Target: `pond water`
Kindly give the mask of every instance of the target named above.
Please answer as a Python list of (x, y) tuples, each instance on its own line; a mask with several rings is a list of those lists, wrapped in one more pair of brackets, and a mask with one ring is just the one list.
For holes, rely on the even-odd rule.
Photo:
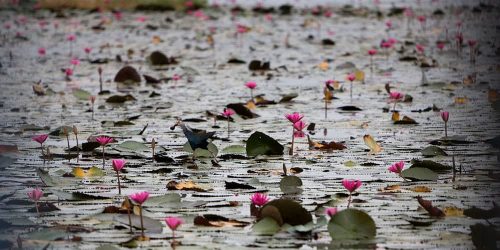
[[(470, 226), (479, 223), (498, 229), (499, 218), (474, 219), (462, 213), (473, 206), (488, 210), (499, 197), (498, 149), (486, 141), (498, 135), (499, 48), (497, 26), (498, 6), (480, 6), (474, 1), (429, 3), (414, 4), (415, 15), (426, 15), (425, 26), (402, 15), (387, 17), (393, 1), (383, 1), (379, 7), (383, 17), (378, 17), (372, 3), (361, 1), (354, 10), (342, 7), (346, 0), (333, 3), (331, 17), (312, 15), (304, 9), (295, 9), (291, 15), (242, 13), (232, 16), (227, 7), (203, 10), (209, 20), (177, 12), (124, 12), (120, 21), (111, 14), (76, 10), (26, 12), (9, 9), (0, 10), (0, 22), (10, 25), (1, 30), (0, 109), (2, 120), (0, 132), (1, 174), (0, 218), (2, 246), (18, 246), (18, 240), (26, 248), (70, 248), (93, 249), (103, 245), (107, 249), (123, 248), (140, 231), (138, 225), (130, 235), (125, 217), (115, 218), (101, 212), (105, 206), (120, 206), (123, 199), (118, 193), (115, 173), (111, 166), (111, 158), (125, 158), (127, 163), (122, 174), (123, 196), (146, 190), (153, 196), (178, 193), (182, 200), (150, 204), (144, 208), (148, 241), (136, 241), (140, 248), (170, 248), (171, 233), (162, 219), (168, 216), (178, 216), (185, 222), (176, 233), (179, 249), (276, 248), (438, 248), (469, 249), (474, 247)], [(312, 235), (297, 235), (283, 231), (271, 236), (256, 235), (251, 231), (255, 218), (250, 215), (250, 196), (257, 191), (267, 192), (271, 199), (286, 197), (296, 200), (317, 219), (323, 216), (321, 204), (328, 203), (342, 210), (347, 206), (346, 192), (340, 182), (345, 178), (364, 181), (351, 206), (369, 214), (376, 223), (377, 237), (368, 241), (332, 241), (326, 226), (315, 229)], [(300, 111), (307, 123), (315, 123), (315, 130), (306, 132), (315, 141), (342, 142), (347, 148), (330, 152), (309, 149), (307, 138), (295, 138), (295, 155), (246, 157), (240, 146), (233, 154), (222, 150), (231, 145), (244, 146), (252, 132), (260, 131), (274, 138), (289, 150), (292, 127), (283, 115)], [(106, 134), (118, 140), (106, 149), (104, 176), (64, 177), (77, 168), (102, 167), (102, 148), (79, 154), (78, 158), (66, 159), (66, 137), (50, 135), (44, 145), (50, 149), (53, 159), (45, 160), (40, 157), (40, 145), (31, 139), (34, 135), (49, 133), (64, 125), (77, 127), (80, 145), (92, 136)], [(426, 159), (420, 151), (444, 136), (444, 124), (437, 109), (449, 111), (448, 134), (459, 141), (439, 146), (448, 154), (427, 159), (458, 169), (440, 172), (437, 181), (406, 181), (386, 169), (393, 163), (403, 160), (409, 167), (414, 159)], [(228, 140), (226, 120), (215, 120), (208, 112), (219, 114), (229, 103), (247, 103), (251, 93), (244, 85), (248, 80), (258, 83), (253, 95), (265, 94), (265, 99), (279, 101), (282, 96), (295, 93), (299, 96), (288, 102), (258, 106), (253, 111), (260, 116), (249, 120), (234, 115)], [(213, 142), (219, 150), (217, 165), (207, 158), (191, 159), (191, 154), (183, 150), (186, 139), (180, 128), (170, 129), (179, 116), (191, 127), (217, 132)], [(140, 73), (164, 80), (159, 84), (120, 84), (113, 81), (116, 73), (125, 65), (134, 66)], [(419, 124), (395, 125), (388, 111), (393, 108), (385, 89), (386, 84), (414, 99), (410, 102), (398, 102), (396, 108), (402, 117), (409, 116)], [(296, 174), (303, 182), (301, 194), (284, 194), (280, 188), (284, 165), (304, 170)], [(214, 214), (249, 223), (242, 227), (211, 227), (194, 225), (194, 217), (206, 214)], [(26, 193), (34, 187), (41, 187), (44, 193), (41, 201), (55, 205), (59, 210), (37, 214)], [(336, 79), (344, 90), (336, 89), (325, 118), (323, 95), (324, 81)], [(159, 67), (151, 65), (146, 58), (154, 50), (176, 58), (178, 64)], [(373, 58), (373, 74), (367, 51), (389, 37), (399, 40), (387, 53), (381, 49)], [(432, 218), (416, 201), (419, 195), (447, 213), (443, 218)], [(198, 184), (204, 191), (167, 190), (167, 182), (190, 180)], [(352, 101), (346, 76), (357, 69), (365, 73), (364, 83), (354, 81)], [(156, 162), (151, 159), (150, 143), (153, 138), (158, 142), (157, 153), (172, 158), (174, 162)], [(383, 147), (380, 153), (372, 154), (362, 139), (368, 133)], [(248, 65), (253, 60), (270, 61), (270, 71), (250, 71)], [(475, 65), (470, 62), (467, 40), (478, 40), (478, 52)], [(131, 94), (136, 99), (117, 104), (105, 102), (109, 96)], [(115, 146), (125, 141), (139, 141), (144, 147), (121, 150)], [(68, 68), (72, 57), (80, 60), (69, 80), (61, 70)], [(425, 69), (425, 83), (417, 61), (418, 57), (435, 64)], [(256, 189), (227, 189), (226, 182), (248, 184)], [(463, 32), (465, 44), (459, 53), (455, 41), (455, 33)], [(33, 94), (33, 85), (41, 79), (46, 95)], [(103, 87), (110, 94), (99, 94), (98, 66), (102, 68)], [(249, 32), (235, 35), (237, 23), (250, 27)], [(96, 95), (93, 121), (88, 94)], [(361, 111), (342, 111), (342, 106), (357, 106)], [(415, 44), (424, 45), (425, 55), (416, 53)], [(322, 45), (323, 38), (332, 40), (336, 45)], [(206, 40), (212, 28), (213, 48)], [(442, 51), (435, 47), (439, 40), (446, 44)], [(414, 188), (423, 186), (431, 192), (416, 192)], [(75, 136), (70, 133), (69, 144), (76, 146)], [(74, 42), (66, 41), (69, 34), (77, 35)], [(386, 30), (386, 20), (392, 20), (392, 29)], [(242, 64), (227, 63), (231, 59), (243, 60)], [(303, 1), (296, 1), (297, 6), (311, 6)], [(177, 82), (170, 79), (175, 74), (182, 76)], [(42, 46), (46, 51), (43, 57), (37, 53)], [(39, 24), (41, 20), (48, 21), (42, 30)], [(92, 49), (88, 56), (84, 51), (85, 46)], [(467, 77), (476, 74), (473, 83)], [(432, 14), (437, 8), (443, 15)]]

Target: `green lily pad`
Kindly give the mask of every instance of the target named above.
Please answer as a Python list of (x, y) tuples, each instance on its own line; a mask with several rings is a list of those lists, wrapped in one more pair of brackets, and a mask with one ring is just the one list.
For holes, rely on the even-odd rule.
[(61, 240), (67, 237), (69, 233), (62, 229), (50, 228), (44, 228), (44, 229), (30, 233), (26, 236), (28, 239), (33, 240), (52, 241), (57, 240)]
[(426, 157), (441, 156), (446, 156), (447, 154), (444, 150), (439, 147), (435, 146), (429, 146), (421, 150), (422, 155)]
[(316, 223), (312, 222), (312, 221), (308, 223), (303, 225), (299, 225), (288, 228), (287, 231), (292, 233), (295, 232), (303, 233), (310, 232), (314, 230), (322, 227), (328, 224), (328, 219), (324, 216), (322, 216), (317, 219)]
[(427, 168), (416, 167), (412, 167), (402, 171), (401, 173), (404, 178), (407, 178), (412, 180), (423, 181), (436, 181), (438, 178), (438, 174), (435, 172)]
[(82, 89), (76, 89), (72, 92), (74, 96), (80, 100), (86, 101), (90, 99), (91, 93)]
[(247, 141), (246, 146), (246, 150), (247, 156), (270, 155), (283, 155), (284, 148), (281, 144), (271, 137), (261, 132), (254, 132)]
[(280, 226), (273, 218), (269, 217), (264, 217), (264, 218), (257, 222), (252, 228), (252, 230), (255, 234), (260, 235), (273, 235), (279, 231), (281, 227)]
[(349, 160), (345, 162), (344, 161), (344, 165), (347, 167), (353, 167), (357, 165), (357, 163), (353, 161)]
[(247, 151), (246, 150), (245, 146), (241, 145), (230, 145), (232, 146), (225, 147), (222, 151), (223, 153), (230, 154), (243, 154)]
[(148, 199), (144, 204), (144, 206), (163, 206), (176, 203), (180, 203), (181, 201), (181, 196), (177, 193), (171, 193), (167, 194), (158, 196), (154, 196)]
[(376, 226), (374, 221), (366, 212), (356, 209), (348, 208), (337, 213), (331, 218), (328, 224), (328, 230), (333, 240), (358, 239), (368, 239), (376, 237)]
[(299, 187), (303, 185), (302, 181), (299, 177), (295, 176), (286, 176), (282, 178), (280, 182), (280, 188), (283, 193), (288, 194), (293, 194), (300, 193), (303, 191)]
[(413, 163), (411, 167), (409, 168), (426, 168), (435, 171), (445, 171), (450, 170), (453, 168), (450, 166), (442, 164), (429, 160), (421, 160), (423, 161), (417, 160), (413, 160), (412, 163)]
[(282, 219), (283, 223), (289, 224), (293, 226), (306, 224), (312, 221), (312, 217), (310, 213), (306, 209), (302, 207), (302, 205), (293, 200), (289, 199), (277, 199), (267, 203), (262, 209), (261, 214), (262, 217), (270, 217), (264, 212), (268, 206), (272, 206), (276, 207), (279, 212), (279, 214)]
[(121, 151), (128, 151), (132, 152), (145, 151), (149, 151), (150, 149), (149, 147), (140, 142), (134, 141), (124, 141), (115, 147), (116, 150)]

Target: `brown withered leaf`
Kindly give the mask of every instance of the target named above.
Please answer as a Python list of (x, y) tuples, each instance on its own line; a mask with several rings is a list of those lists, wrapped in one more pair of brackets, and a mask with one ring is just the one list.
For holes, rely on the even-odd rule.
[(337, 150), (342, 150), (346, 148), (342, 143), (337, 143), (339, 142), (332, 141), (328, 143), (324, 141), (320, 142), (313, 141), (308, 135), (308, 139), (309, 147), (310, 150), (324, 150), (328, 151)]
[(264, 98), (264, 95), (259, 95), (255, 96), (255, 105), (269, 105), (276, 104), (276, 102), (271, 100), (268, 100)]
[(380, 192), (387, 193), (397, 193), (401, 192), (401, 190), (400, 185), (389, 185), (385, 187), (379, 189)]
[(425, 186), (414, 186), (416, 187), (412, 187), (410, 190), (414, 192), (431, 192), (431, 189), (429, 187)]
[(240, 221), (233, 219), (229, 219), (225, 217), (217, 215), (211, 214), (206, 214), (202, 216), (196, 216), (194, 219), (194, 225), (200, 226), (221, 227), (244, 227), (248, 225), (249, 224), (248, 222)]
[(189, 180), (189, 181), (178, 182), (174, 181), (170, 181), (167, 185), (167, 189), (170, 190), (179, 190), (192, 191), (203, 192), (208, 192), (197, 184), (192, 181)]
[(454, 216), (455, 217), (459, 217), (464, 215), (464, 211), (463, 209), (452, 206), (448, 206), (443, 209), (443, 213), (448, 217)]
[(415, 120), (407, 116), (405, 116), (400, 120), (398, 120), (393, 123), (395, 124), (418, 124)]
[(445, 215), (445, 213), (440, 209), (436, 207), (432, 206), (432, 202), (428, 200), (424, 200), (421, 196), (417, 196), (417, 199), (419, 203), (431, 216), (440, 217), (444, 217)]
[(381, 146), (377, 143), (371, 135), (365, 135), (364, 134), (363, 139), (366, 145), (370, 148), (370, 153), (375, 154), (381, 152), (382, 150)]

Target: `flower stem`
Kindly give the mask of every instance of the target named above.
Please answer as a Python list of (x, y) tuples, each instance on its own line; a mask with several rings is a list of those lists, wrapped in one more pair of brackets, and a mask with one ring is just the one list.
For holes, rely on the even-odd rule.
[(352, 86), (353, 82), (351, 80), (350, 83), (350, 100), (352, 104), (352, 92), (353, 84)]
[(103, 158), (103, 162), (102, 169), (104, 169), (105, 165), (105, 146), (104, 145), (102, 146), (103, 150), (102, 156)]
[(393, 112), (397, 112), (396, 111), (397, 100), (395, 100), (393, 108)]
[(348, 204), (347, 203), (347, 208), (349, 208), (352, 200), (352, 193), (349, 193)]
[(228, 117), (227, 120), (228, 125), (227, 126), (228, 138), (229, 140), (230, 134), (230, 117)]
[(41, 155), (43, 159), (44, 157), (43, 144), (41, 142), (40, 146), (41, 144)]
[(445, 122), (445, 137), (447, 138), (448, 137), (447, 134), (447, 122)]
[(121, 187), (120, 180), (119, 171), (116, 171), (118, 181), (118, 185), (119, 195), (121, 195)]
[(38, 201), (35, 201), (35, 206), (37, 213), (38, 216), (40, 216), (39, 208), (38, 203)]
[(143, 239), (145, 238), (144, 231), (143, 221), (142, 210), (142, 205), (139, 205), (140, 210), (140, 214), (141, 230), (141, 235)]
[(253, 91), (253, 89), (250, 89), (251, 97), (251, 101), (254, 102)]
[(293, 155), (294, 147), (294, 129), (292, 126), (292, 137), (291, 144), (291, 148), (289, 153), (291, 154), (289, 155)]

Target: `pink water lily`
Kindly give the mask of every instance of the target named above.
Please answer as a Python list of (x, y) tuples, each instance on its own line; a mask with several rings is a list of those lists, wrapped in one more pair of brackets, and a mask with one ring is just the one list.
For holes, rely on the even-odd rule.
[(405, 165), (406, 164), (402, 161), (395, 163), (391, 165), (388, 169), (389, 171), (397, 174), (401, 174), (402, 171)]
[(352, 193), (358, 189), (362, 184), (363, 183), (359, 180), (351, 180), (346, 179), (342, 180), (342, 185), (351, 193)]
[(96, 138), (96, 140), (102, 147), (103, 167), (102, 165), (103, 170), (105, 166), (105, 146), (109, 143), (113, 141), (113, 138), (105, 136), (100, 136)]
[(445, 125), (445, 137), (447, 137), (447, 123), (449, 119), (449, 112), (447, 111), (442, 111), (440, 114), (443, 121), (444, 121)]
[(139, 212), (141, 224), (141, 236), (143, 240), (145, 238), (144, 231), (143, 221), (142, 210), (142, 205), (149, 197), (149, 192), (145, 191), (141, 192), (140, 192), (130, 195), (129, 196), (130, 199), (139, 205)]
[(445, 43), (443, 42), (437, 42), (436, 47), (437, 45), (437, 48), (441, 51), (444, 49), (445, 45)]
[(71, 42), (75, 41), (76, 39), (76, 35), (72, 34), (71, 34), (67, 36), (67, 40)]
[(74, 68), (75, 67), (79, 65), (80, 64), (80, 60), (76, 58), (72, 58), (70, 62), (71, 66), (72, 64)]
[(118, 190), (119, 195), (121, 195), (121, 188), (120, 177), (119, 172), (122, 170), (126, 163), (126, 161), (122, 159), (113, 159), (112, 162), (112, 166), (116, 173), (117, 177)]
[(415, 46), (418, 53), (423, 54), (425, 50), (425, 47), (423, 45), (419, 44), (418, 44)]
[(260, 193), (254, 193), (250, 198), (252, 204), (256, 206), (261, 207), (267, 203), (268, 201), (269, 203), (269, 198), (266, 194)]
[(249, 90), (250, 88), (251, 100), (253, 103), (254, 101), (253, 91), (257, 86), (256, 82), (250, 81), (249, 81), (245, 83), (245, 85)]
[(69, 68), (66, 68), (65, 70), (65, 74), (68, 79), (69, 79), (69, 77), (73, 75), (73, 69)]
[(30, 199), (35, 202), (35, 206), (37, 213), (38, 215), (39, 213), (38, 202), (43, 195), (43, 191), (41, 189), (37, 188), (36, 188), (27, 193), (27, 194)]
[(43, 134), (39, 135), (32, 137), (32, 140), (37, 142), (41, 144), (43, 144), (46, 140), (48, 138), (48, 134)]
[(396, 110), (396, 108), (397, 102), (401, 100), (402, 98), (403, 100), (404, 95), (403, 93), (394, 91), (391, 91), (389, 94), (389, 98), (394, 102), (393, 111), (394, 113)]
[(285, 116), (288, 120), (289, 121), (293, 124), (294, 124), (299, 121), (305, 116), (297, 112), (293, 112), (295, 113), (287, 114)]
[(363, 183), (359, 180), (352, 180), (344, 179), (343, 181), (342, 179), (342, 184), (349, 192), (348, 204), (347, 206), (349, 209), (352, 199), (352, 193), (358, 189), (362, 184)]
[(350, 82), (350, 100), (352, 103), (353, 87), (353, 82), (356, 78), (356, 77), (354, 73), (349, 73), (346, 77)]
[(368, 52), (369, 55), (372, 56), (376, 54), (377, 54), (377, 50), (375, 49), (369, 49)]
[(235, 111), (234, 110), (229, 108), (225, 108), (222, 114), (222, 116), (226, 117), (227, 119), (227, 123), (228, 139), (230, 136), (230, 117), (235, 114)]
[(325, 212), (330, 218), (338, 212), (338, 209), (335, 207), (329, 207), (325, 209)]
[(305, 136), (303, 129), (307, 127), (307, 125), (306, 123), (302, 121), (299, 121), (295, 123), (294, 122), (293, 126), (295, 130), (294, 133), (294, 137), (301, 138)]
[(46, 140), (48, 138), (48, 134), (43, 134), (39, 135), (32, 137), (32, 140), (38, 142), (40, 145), (42, 156), (42, 157), (44, 156), (43, 149), (43, 144)]
[(46, 54), (46, 49), (44, 47), (40, 47), (38, 50), (39, 57), (40, 56), (45, 56)]
[(183, 222), (180, 218), (176, 217), (168, 217), (164, 219), (167, 225), (172, 231), (172, 237), (175, 238), (175, 229), (176, 231), (178, 227), (183, 224)]

